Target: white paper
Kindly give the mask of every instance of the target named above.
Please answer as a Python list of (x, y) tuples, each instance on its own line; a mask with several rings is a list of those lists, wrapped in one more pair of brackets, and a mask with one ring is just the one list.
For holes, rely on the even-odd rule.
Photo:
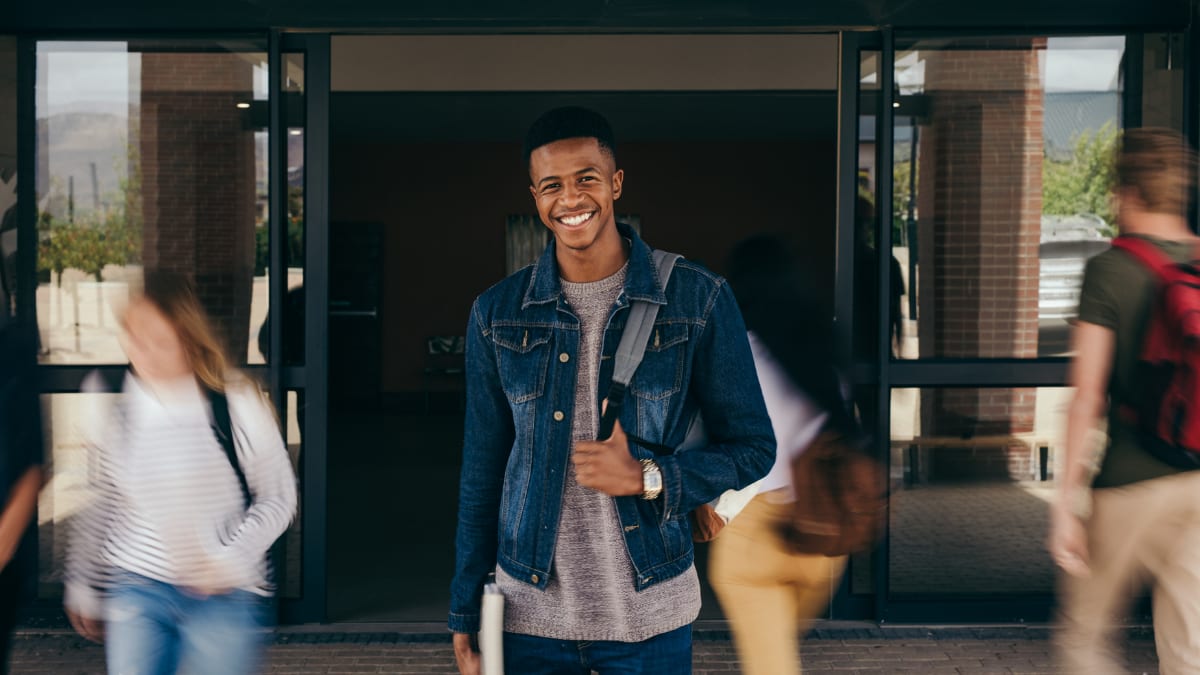
[(496, 583), (485, 584), (481, 608), (481, 624), (479, 636), (479, 643), (481, 654), (481, 675), (504, 675), (503, 645), (504, 623), (504, 597)]

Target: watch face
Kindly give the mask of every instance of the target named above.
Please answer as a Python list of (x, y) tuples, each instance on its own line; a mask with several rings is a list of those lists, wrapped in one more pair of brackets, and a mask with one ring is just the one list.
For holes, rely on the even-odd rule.
[(662, 489), (662, 477), (660, 471), (656, 470), (646, 471), (643, 475), (644, 481), (644, 492), (650, 492)]

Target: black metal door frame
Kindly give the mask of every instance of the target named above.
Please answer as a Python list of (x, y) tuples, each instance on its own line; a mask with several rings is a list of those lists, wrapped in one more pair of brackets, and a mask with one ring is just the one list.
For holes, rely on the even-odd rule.
[[(280, 619), (288, 623), (317, 622), (325, 620), (326, 528), (326, 459), (327, 343), (328, 139), (329, 35), (286, 35), (273, 31), (265, 34), (137, 35), (188, 42), (251, 37), (267, 44), (270, 89), (269, 100), (270, 242), (270, 306), (278, 311), (283, 305), (287, 277), (283, 249), (286, 215), (286, 128), (281, 83), (284, 52), (306, 53), (306, 205), (306, 250), (305, 270), (307, 285), (305, 365), (285, 366), (280, 355), (265, 366), (249, 366), (245, 369), (266, 382), (277, 411), (284, 414), (287, 390), (306, 389), (309, 412), (305, 417), (301, 496), (302, 539), (301, 598), (279, 601)], [(36, 325), (37, 257), (38, 244), (36, 200), (37, 132), (36, 112), (37, 43), (46, 40), (129, 40), (129, 34), (82, 33), (63, 35), (19, 35), (17, 45), (18, 252), (17, 257), (18, 288), (16, 308), (18, 320)], [(126, 365), (53, 365), (38, 365), (40, 394), (79, 393), (85, 376), (96, 370), (109, 381), (119, 381)], [(271, 354), (282, 355), (283, 321), (274, 321), (270, 333)], [(32, 610), (42, 616), (58, 612), (57, 602), (37, 601)]]
[[(843, 33), (840, 82), (838, 197), (838, 265), (836, 297), (837, 333), (841, 345), (851, 345), (853, 333), (854, 228), (853, 211), (856, 196), (858, 71), (860, 52), (867, 50), (880, 52), (880, 103), (876, 112), (876, 164), (880, 178), (876, 182), (876, 204), (889, 205), (892, 199), (891, 167), (894, 137), (892, 106), (887, 103), (895, 99), (896, 32), (887, 26), (878, 32)], [(888, 303), (878, 302), (877, 361), (857, 364), (851, 369), (854, 384), (877, 387), (876, 456), (888, 466), (890, 459), (891, 390), (895, 388), (1066, 387), (1069, 359), (1060, 357), (1024, 359), (925, 359), (901, 361), (891, 358)], [(1035, 622), (1048, 620), (1055, 600), (1050, 594), (954, 596), (920, 595), (892, 597), (889, 586), (890, 532), (873, 554), (874, 607), (867, 613), (860, 597), (848, 596), (848, 581), (843, 580), (842, 600), (834, 609), (836, 618), (872, 618), (881, 623), (979, 622)], [(1140, 126), (1143, 83), (1142, 60), (1143, 32), (1126, 34), (1126, 57), (1123, 62), (1122, 127)], [(1194, 79), (1200, 59), (1200, 28), (1193, 24), (1186, 36), (1188, 57), (1185, 75), (1185, 126), (1194, 145), (1200, 135), (1200, 104)], [(1013, 31), (940, 31), (899, 33), (903, 39), (991, 36), (1097, 35), (1120, 34), (1109, 31), (1049, 32)], [(890, 250), (892, 233), (890, 208), (879, 208), (876, 213), (879, 250)], [(881, 254), (878, 258), (878, 298), (890, 297), (890, 257)]]
[[(305, 389), (307, 397), (302, 466), (302, 597), (281, 602), (281, 619), (289, 624), (326, 621), (327, 566), (328, 348), (328, 314), (330, 34), (270, 32), (267, 36), (270, 76), (270, 204), (271, 242), (282, 242), (286, 204), (286, 130), (281, 92), (284, 53), (305, 53), (305, 286), (305, 366), (288, 366), (275, 359), (268, 366), (252, 368), (264, 374), (279, 410), (289, 389)], [(894, 94), (895, 33), (886, 27), (880, 31), (842, 31), (840, 35), (838, 138), (837, 255), (835, 299), (838, 344), (851, 345), (854, 266), (854, 208), (857, 178), (859, 55), (864, 49), (881, 52), (881, 101), (891, 101)], [(856, 384), (878, 387), (878, 429), (889, 429), (891, 388), (900, 387), (1061, 386), (1066, 383), (1067, 359), (996, 359), (893, 361), (888, 355), (887, 304), (879, 302), (879, 361), (859, 364), (851, 371)], [(849, 595), (847, 579), (831, 610), (836, 619), (875, 619), (881, 622), (1018, 620), (1046, 616), (1052, 599), (1046, 596), (957, 598), (921, 597), (890, 598), (888, 587), (888, 540), (873, 556), (874, 595)], [(17, 309), (20, 320), (36, 322), (36, 188), (30, 179), (36, 172), (36, 43), (47, 36), (18, 37), (18, 175), (26, 178), (18, 184), (19, 287)], [(1186, 33), (1185, 116), (1189, 138), (1195, 143), (1200, 134), (1200, 99), (1194, 79), (1200, 59), (1200, 25), (1194, 24)], [(42, 394), (77, 392), (84, 377), (96, 367), (41, 365)], [(890, 106), (884, 105), (877, 116), (877, 166), (889, 166), (894, 133)], [(286, 279), (281, 246), (271, 247), (271, 307), (283, 307)], [(1142, 76), (1139, 57), (1126, 60), (1125, 105), (1130, 112), (1140, 100)], [(881, 248), (891, 244), (890, 212), (878, 209)], [(878, 298), (889, 297), (888, 257), (880, 256)], [(878, 182), (877, 204), (890, 204), (890, 171)], [(282, 354), (282, 322), (274, 322), (270, 336), (273, 354)], [(881, 433), (876, 447), (881, 459), (888, 459), (888, 438)], [(928, 36), (968, 36), (979, 31), (937, 32)], [(101, 371), (120, 371), (123, 366), (101, 366)], [(1140, 43), (1141, 33), (1131, 35), (1130, 45)], [(1125, 114), (1124, 123), (1136, 122), (1136, 115)], [(904, 32), (905, 39), (924, 35)], [(99, 39), (91, 33), (77, 39)]]

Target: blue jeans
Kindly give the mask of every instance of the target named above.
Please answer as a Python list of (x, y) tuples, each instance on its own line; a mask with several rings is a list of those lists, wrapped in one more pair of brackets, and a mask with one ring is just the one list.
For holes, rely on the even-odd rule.
[(255, 673), (259, 667), (265, 646), (267, 615), (270, 604), (266, 599), (240, 589), (229, 594), (200, 598), (171, 585), (129, 573), (120, 573), (105, 608), (106, 654), (109, 675), (174, 675), (183, 666), (187, 673), (233, 675)]
[(509, 633), (505, 633), (503, 644), (506, 675), (589, 675), (593, 671), (606, 675), (690, 675), (692, 671), (692, 634), (690, 625), (635, 643), (604, 641), (568, 641)]

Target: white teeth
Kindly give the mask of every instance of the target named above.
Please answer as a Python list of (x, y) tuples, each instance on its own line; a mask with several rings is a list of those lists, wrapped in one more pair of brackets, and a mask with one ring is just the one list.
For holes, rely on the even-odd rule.
[(590, 213), (586, 213), (575, 216), (564, 217), (559, 220), (570, 226), (577, 226), (589, 219), (593, 215)]

